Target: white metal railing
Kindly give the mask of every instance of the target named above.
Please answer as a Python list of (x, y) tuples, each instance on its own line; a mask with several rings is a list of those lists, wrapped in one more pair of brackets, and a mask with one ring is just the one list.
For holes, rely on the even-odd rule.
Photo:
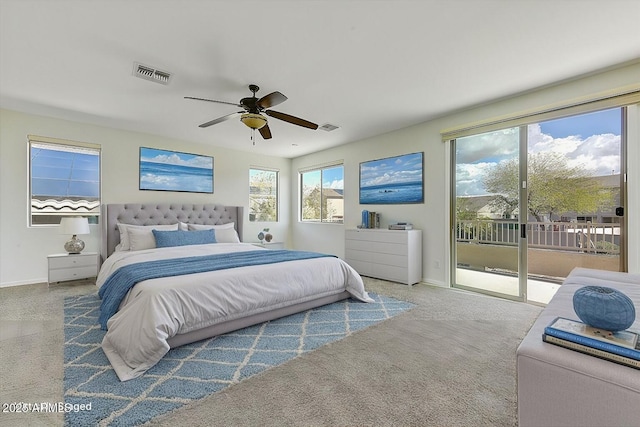
[[(527, 238), (529, 247), (581, 252), (597, 254), (619, 254), (620, 236), (620, 224), (605, 223), (545, 222), (527, 222)], [(520, 226), (515, 220), (458, 220), (456, 226), (456, 241), (480, 244), (488, 244), (517, 246), (520, 233)]]

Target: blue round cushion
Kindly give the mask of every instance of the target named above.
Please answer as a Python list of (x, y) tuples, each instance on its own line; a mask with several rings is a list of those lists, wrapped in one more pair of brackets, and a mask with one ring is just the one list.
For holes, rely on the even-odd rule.
[(599, 286), (586, 286), (579, 289), (574, 293), (573, 300), (573, 304), (575, 312), (582, 321), (590, 326), (611, 331), (620, 331), (628, 328), (635, 322), (635, 308), (631, 299), (623, 293), (615, 289)]

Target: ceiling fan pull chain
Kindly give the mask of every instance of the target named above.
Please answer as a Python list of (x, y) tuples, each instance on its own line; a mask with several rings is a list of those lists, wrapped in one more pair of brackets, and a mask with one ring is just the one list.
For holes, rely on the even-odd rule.
[(252, 128), (251, 131), (251, 135), (252, 145), (256, 146), (255, 145), (255, 129)]

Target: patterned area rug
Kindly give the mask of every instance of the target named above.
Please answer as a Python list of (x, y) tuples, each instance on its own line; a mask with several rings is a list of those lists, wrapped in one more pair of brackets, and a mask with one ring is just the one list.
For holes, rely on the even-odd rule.
[(376, 303), (364, 303), (350, 299), (250, 327), (210, 339), (173, 349), (155, 366), (140, 377), (126, 382), (119, 381), (100, 345), (105, 332), (98, 325), (100, 300), (96, 294), (65, 299), (64, 392), (65, 403), (79, 410), (66, 413), (65, 424), (71, 426), (99, 425), (104, 426), (133, 426), (142, 424), (160, 415), (174, 410), (181, 406), (214, 393), (254, 375), (329, 343), (346, 337), (357, 331), (392, 317), (414, 306), (413, 304), (370, 293)]

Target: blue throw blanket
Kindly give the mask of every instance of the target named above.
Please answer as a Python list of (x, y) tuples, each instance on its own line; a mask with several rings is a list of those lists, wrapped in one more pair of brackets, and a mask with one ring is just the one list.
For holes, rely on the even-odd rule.
[(130, 289), (139, 282), (150, 279), (211, 271), (248, 266), (269, 264), (288, 261), (325, 257), (336, 257), (332, 255), (313, 252), (284, 250), (258, 250), (250, 251), (182, 258), (178, 258), (150, 261), (133, 264), (122, 267), (109, 276), (99, 290), (99, 295), (102, 300), (99, 321), (103, 330), (107, 330), (107, 321), (117, 312), (122, 300)]

